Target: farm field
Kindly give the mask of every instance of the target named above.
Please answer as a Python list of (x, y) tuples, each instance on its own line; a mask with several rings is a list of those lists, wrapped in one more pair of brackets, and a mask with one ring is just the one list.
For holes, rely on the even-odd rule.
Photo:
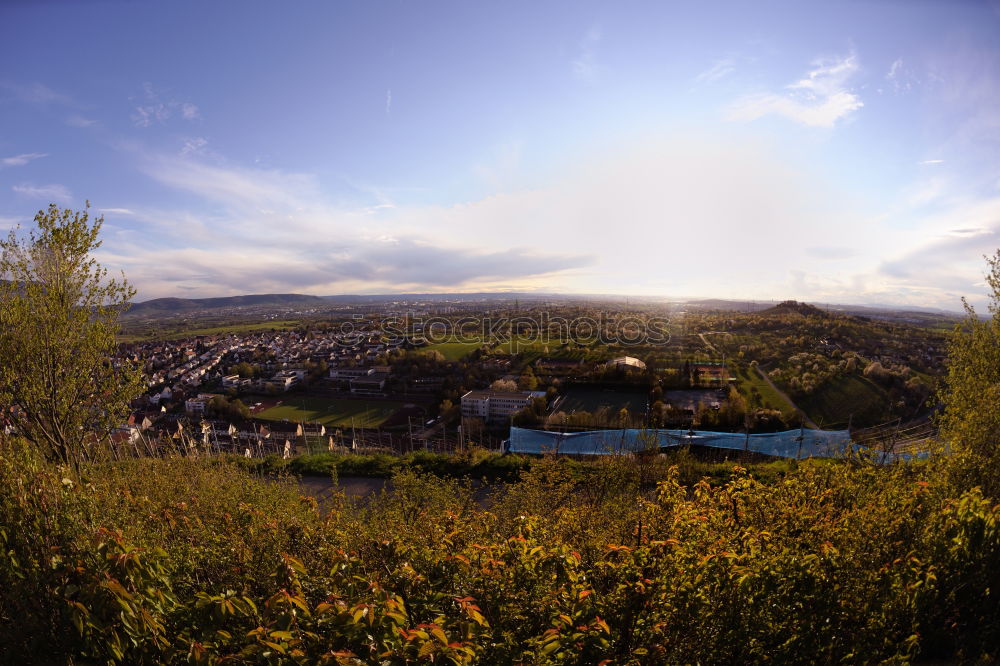
[(327, 426), (347, 426), (366, 427), (378, 427), (404, 406), (402, 402), (375, 400), (331, 398), (319, 396), (289, 396), (281, 399), (279, 404), (265, 409), (253, 416), (264, 420), (318, 423)]
[(570, 389), (566, 395), (559, 403), (557, 409), (564, 412), (585, 411), (593, 413), (604, 406), (616, 411), (626, 407), (632, 414), (641, 414), (646, 411), (648, 399), (647, 394), (643, 392), (634, 392), (605, 389)]

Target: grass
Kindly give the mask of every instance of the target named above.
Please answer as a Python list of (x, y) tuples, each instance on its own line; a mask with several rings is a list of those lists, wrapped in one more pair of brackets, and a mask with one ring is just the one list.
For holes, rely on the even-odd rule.
[(480, 347), (482, 343), (476, 342), (447, 342), (434, 344), (421, 349), (424, 350), (431, 350), (440, 352), (448, 361), (458, 361)]
[(757, 371), (747, 366), (740, 366), (735, 369), (735, 375), (739, 382), (739, 390), (748, 400), (751, 394), (751, 389), (755, 387), (765, 407), (779, 410), (786, 419), (792, 417), (796, 412), (795, 407), (776, 391), (761, 377)]
[(826, 383), (813, 394), (799, 399), (799, 405), (819, 426), (834, 425), (845, 427), (849, 419), (854, 427), (870, 426), (885, 421), (889, 412), (888, 399), (884, 390), (866, 378), (856, 375), (849, 375)]
[(311, 396), (290, 396), (282, 399), (282, 404), (265, 410), (255, 415), (257, 418), (275, 421), (287, 420), (293, 422), (306, 422), (317, 423), (327, 426), (378, 427), (403, 406), (402, 402), (374, 400), (368, 401), (361, 399), (340, 399)]

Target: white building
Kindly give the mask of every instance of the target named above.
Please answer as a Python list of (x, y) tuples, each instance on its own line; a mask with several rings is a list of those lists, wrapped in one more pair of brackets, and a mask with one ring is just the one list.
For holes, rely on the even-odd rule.
[(545, 396), (544, 392), (501, 392), (472, 390), (461, 397), (462, 418), (478, 418), (487, 423), (500, 423), (509, 421), (512, 415), (516, 412), (531, 404), (532, 398)]
[(646, 364), (642, 361), (634, 357), (628, 356), (624, 356), (612, 360), (607, 363), (607, 367), (615, 367), (628, 370), (646, 370)]
[(187, 414), (195, 416), (203, 415), (210, 400), (210, 398), (199, 395), (198, 397), (189, 399), (185, 401), (185, 410)]

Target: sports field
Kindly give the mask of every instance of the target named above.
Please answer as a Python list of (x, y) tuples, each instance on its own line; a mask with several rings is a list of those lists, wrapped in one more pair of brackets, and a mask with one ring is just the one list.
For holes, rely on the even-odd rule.
[(328, 426), (347, 426), (366, 427), (378, 427), (404, 405), (400, 402), (377, 400), (327, 398), (319, 396), (291, 396), (281, 399), (279, 404), (253, 415), (257, 418), (275, 421), (287, 420), (293, 422), (319, 423)]
[(564, 412), (585, 411), (593, 413), (602, 407), (607, 407), (616, 411), (625, 408), (634, 414), (644, 413), (647, 408), (647, 394), (643, 392), (637, 392), (595, 389), (570, 389), (566, 396), (558, 405), (558, 410)]

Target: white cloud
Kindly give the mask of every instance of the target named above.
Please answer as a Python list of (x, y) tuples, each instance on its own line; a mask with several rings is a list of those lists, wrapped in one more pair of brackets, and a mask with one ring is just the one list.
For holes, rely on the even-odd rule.
[(39, 199), (45, 199), (51, 202), (69, 202), (72, 198), (70, 191), (65, 186), (58, 184), (43, 185), (39, 186), (27, 183), (12, 186), (12, 190), (16, 193), (27, 197)]
[[(377, 199), (354, 207), (332, 204), (324, 195), (319, 182), (311, 175), (207, 163), (192, 156), (152, 158), (143, 169), (157, 181), (204, 198), (211, 214), (177, 211), (137, 212), (134, 235), (105, 244), (108, 254), (139, 285), (143, 298), (183, 291), (207, 295), (227, 291), (289, 290), (322, 293), (429, 290), (538, 289), (602, 292), (689, 293), (705, 285), (704, 256), (680, 249), (704, 246), (706, 229), (731, 240), (723, 247), (711, 246), (712, 259), (732, 274), (743, 269), (763, 283), (785, 280), (785, 243), (799, 247), (842, 244), (843, 197), (822, 196), (824, 239), (810, 233), (802, 224), (817, 208), (807, 194), (816, 192), (797, 170), (782, 167), (763, 149), (679, 140), (668, 145), (650, 145), (582, 161), (599, 167), (576, 167), (560, 180), (528, 190), (511, 187), (507, 192), (449, 206), (410, 205)], [(709, 280), (728, 280), (715, 271)]]
[(135, 214), (132, 210), (124, 208), (99, 208), (99, 212), (103, 214), (120, 215), (126, 215), (130, 216)]
[(728, 109), (727, 118), (732, 121), (752, 121), (768, 115), (778, 115), (807, 126), (831, 128), (840, 120), (863, 107), (863, 102), (848, 86), (848, 81), (858, 70), (856, 57), (852, 54), (843, 58), (826, 59), (815, 61), (812, 68), (804, 78), (786, 86), (787, 93), (762, 93), (746, 96), (737, 101)]
[(90, 127), (98, 123), (96, 120), (86, 118), (79, 115), (72, 115), (66, 119), (66, 124), (73, 127), (84, 128)]
[(47, 153), (26, 153), (0, 159), (0, 165), (8, 167), (11, 166), (23, 166), (34, 160), (49, 156)]
[(524, 143), (518, 139), (500, 145), (496, 148), (488, 161), (473, 166), (473, 173), (489, 187), (491, 191), (498, 192), (509, 190), (517, 181), (517, 177), (521, 168)]
[(886, 75), (886, 78), (891, 80), (896, 78), (902, 68), (903, 62), (901, 58), (898, 58), (891, 64), (889, 70)]
[(8, 90), (19, 100), (26, 103), (44, 106), (52, 104), (59, 104), (67, 106), (76, 106), (76, 102), (69, 96), (58, 92), (38, 82), (26, 85), (14, 84), (0, 81), (0, 88)]
[(183, 145), (180, 152), (181, 155), (196, 154), (201, 153), (208, 142), (204, 137), (194, 137), (192, 138), (185, 138), (183, 141)]
[(878, 265), (878, 276), (891, 283), (897, 291), (925, 304), (957, 309), (963, 295), (979, 306), (985, 302), (982, 276), (986, 268), (984, 256), (992, 256), (1000, 246), (1000, 197), (980, 201), (957, 203), (942, 211), (923, 219), (919, 227), (911, 235), (911, 242)]
[(132, 116), (133, 123), (138, 127), (149, 127), (156, 122), (162, 123), (170, 117), (170, 110), (161, 103), (156, 105), (149, 105), (136, 107)]
[(603, 33), (600, 26), (594, 24), (586, 33), (580, 43), (578, 53), (571, 63), (573, 76), (579, 81), (591, 82), (596, 79), (601, 69), (597, 62), (596, 51), (597, 45), (603, 40)]
[(910, 67), (906, 66), (902, 58), (896, 58), (891, 64), (885, 76), (885, 80), (891, 84), (893, 92), (897, 94), (908, 92), (920, 82)]
[(161, 93), (150, 83), (146, 81), (143, 85), (142, 103), (135, 107), (131, 116), (133, 123), (138, 127), (147, 128), (155, 124), (163, 124), (177, 113), (185, 120), (192, 121), (200, 118), (200, 112), (197, 106), (189, 102), (183, 102), (169, 97), (165, 99)]
[(723, 78), (731, 73), (735, 70), (735, 61), (731, 58), (725, 58), (715, 62), (711, 67), (703, 71), (696, 76), (696, 81), (704, 83), (711, 83)]
[(940, 159), (929, 159), (918, 162), (918, 165), (935, 165), (944, 163), (944, 160)]
[[(912, 200), (887, 216), (880, 203), (855, 200), (804, 157), (789, 159), (765, 141), (733, 143), (720, 138), (695, 135), (644, 141), (606, 153), (586, 155), (546, 182), (535, 182), (532, 189), (514, 186), (479, 199), (447, 205), (414, 204), (390, 200), (382, 188), (356, 187), (366, 200), (350, 205), (332, 201), (315, 175), (231, 165), (220, 159), (193, 155), (152, 157), (142, 168), (158, 182), (204, 199), (205, 205), (183, 210), (130, 210), (128, 227), (107, 238), (101, 260), (114, 269), (123, 268), (145, 298), (183, 294), (202, 296), (269, 291), (293, 291), (318, 294), (426, 291), (532, 290), (674, 296), (710, 295), (733, 298), (793, 298), (826, 302), (907, 303), (956, 309), (959, 296), (980, 293), (975, 280), (982, 271), (981, 254), (997, 240), (1000, 203), (974, 207), (943, 191), (931, 207), (915, 208)], [(896, 196), (904, 200), (916, 191), (903, 191)]]

